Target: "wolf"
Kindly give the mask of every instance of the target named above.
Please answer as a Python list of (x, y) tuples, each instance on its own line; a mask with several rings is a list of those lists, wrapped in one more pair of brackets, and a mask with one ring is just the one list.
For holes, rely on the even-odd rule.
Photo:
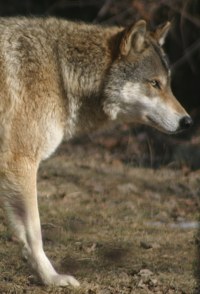
[(79, 287), (79, 282), (72, 276), (57, 273), (43, 250), (43, 246), (37, 196), (37, 171), (41, 161), (49, 157), (55, 150), (64, 138), (68, 140), (74, 136), (84, 132), (90, 132), (113, 121), (143, 123), (166, 133), (173, 134), (191, 127), (192, 119), (172, 94), (170, 86), (170, 71), (166, 56), (162, 48), (170, 26), (169, 22), (152, 31), (148, 31), (146, 22), (142, 20), (125, 27), (94, 25), (69, 21), (55, 18), (20, 18), (0, 18), (0, 172), (0, 197), (2, 205), (6, 212), (13, 232), (24, 247), (23, 252), (33, 269), (45, 285), (70, 286)]

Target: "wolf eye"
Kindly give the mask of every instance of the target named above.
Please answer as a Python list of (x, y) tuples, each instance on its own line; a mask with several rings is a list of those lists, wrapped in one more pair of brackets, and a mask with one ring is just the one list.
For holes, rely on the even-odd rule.
[(162, 88), (160, 86), (160, 82), (156, 80), (152, 80), (148, 82), (150, 83), (152, 87), (159, 89)]

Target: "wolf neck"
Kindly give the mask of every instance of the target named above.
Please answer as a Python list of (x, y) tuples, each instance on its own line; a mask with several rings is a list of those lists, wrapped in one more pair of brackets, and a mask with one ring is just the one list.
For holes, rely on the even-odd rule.
[[(93, 26), (84, 25), (78, 26), (77, 23), (77, 28), (73, 31), (66, 32), (62, 40), (66, 44), (66, 50), (63, 52), (60, 60), (65, 61), (61, 64), (64, 88), (68, 103), (68, 116), (67, 131), (71, 137), (72, 136), (78, 133), (94, 130), (106, 124), (109, 120), (103, 109), (104, 85), (110, 66), (116, 57), (116, 49), (118, 38), (117, 33), (121, 31), (121, 28), (109, 29)], [(73, 34), (73, 39), (71, 36), (72, 32)]]

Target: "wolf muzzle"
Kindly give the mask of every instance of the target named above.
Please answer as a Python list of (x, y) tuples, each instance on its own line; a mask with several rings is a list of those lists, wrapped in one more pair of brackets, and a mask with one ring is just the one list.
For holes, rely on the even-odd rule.
[(179, 129), (180, 131), (185, 130), (189, 128), (193, 125), (193, 121), (191, 117), (189, 116), (184, 116), (184, 117), (180, 119), (179, 125)]

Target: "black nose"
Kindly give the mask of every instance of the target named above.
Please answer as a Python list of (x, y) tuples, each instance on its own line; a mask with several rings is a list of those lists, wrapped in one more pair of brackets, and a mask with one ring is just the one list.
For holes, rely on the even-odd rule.
[(193, 122), (192, 118), (189, 116), (185, 116), (180, 120), (179, 127), (180, 125), (180, 129), (187, 129), (192, 126)]

